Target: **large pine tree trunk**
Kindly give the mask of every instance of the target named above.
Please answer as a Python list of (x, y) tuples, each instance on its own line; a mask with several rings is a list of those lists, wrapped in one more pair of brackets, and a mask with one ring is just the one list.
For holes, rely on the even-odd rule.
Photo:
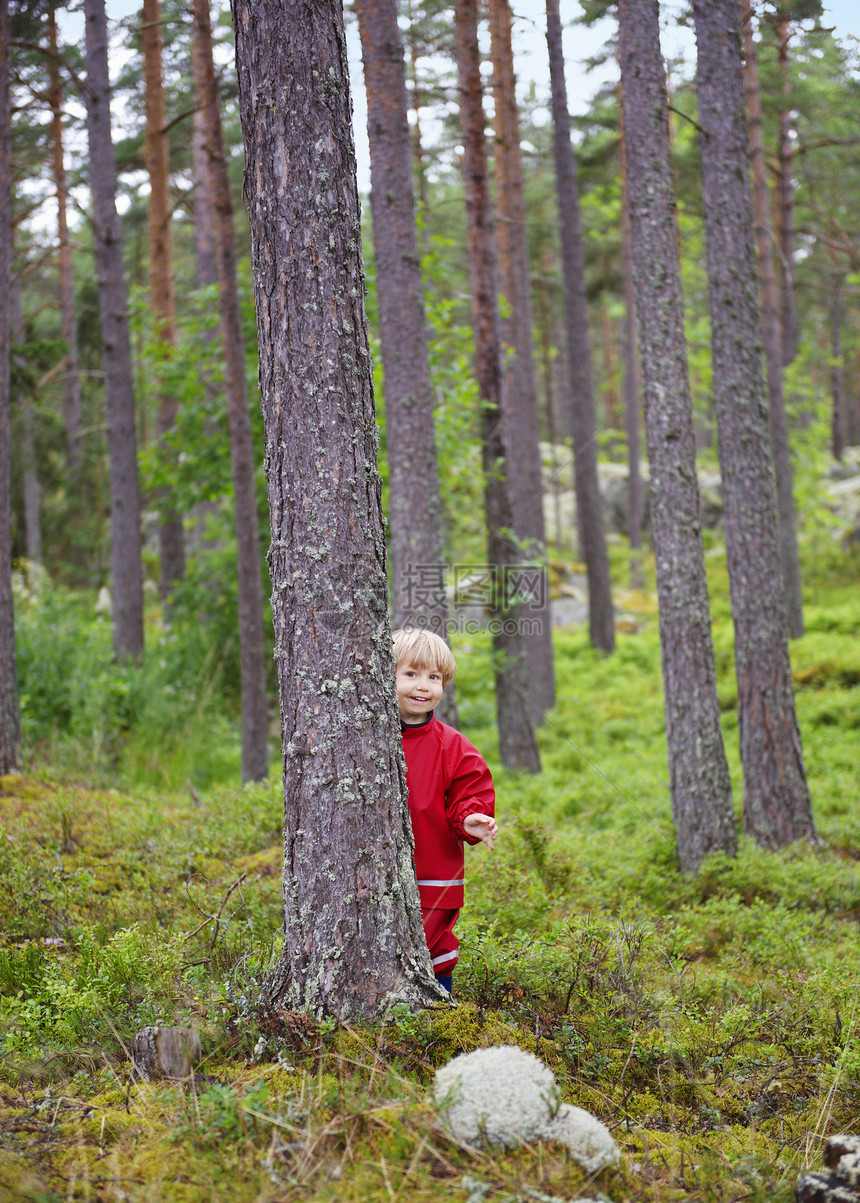
[(511, 596), (519, 564), (519, 554), (513, 534), (515, 526), (507, 476), (508, 456), (504, 438), (505, 381), (502, 366), (495, 241), (488, 179), (477, 24), (477, 0), (455, 0), (455, 21), (469, 244), (470, 289), (477, 380), (481, 404), (482, 455), (485, 478), (485, 508), (488, 533), (488, 561), (491, 590), (489, 609), (495, 659), (497, 717), (502, 761), (506, 766), (536, 773), (541, 767), (531, 714), (530, 680), (523, 633), (527, 610)]
[(276, 1009), (305, 1008), (344, 1019), (376, 1014), (393, 1001), (421, 1003), (437, 996), (420, 917), (395, 693), (371, 364), (365, 315), (360, 220), (350, 115), (349, 79), (340, 2), (323, 6), (300, 0), (236, 0), (233, 7), (240, 108), (245, 147), (272, 533), (270, 559), (282, 722), (285, 814), (284, 943), (282, 959), (269, 978), (266, 995)]
[(217, 273), (214, 231), (215, 218), (208, 156), (206, 150), (205, 116), (198, 107), (193, 114), (192, 145), (193, 208), (195, 259), (195, 285), (200, 289), (217, 283)]
[(508, 459), (514, 529), (525, 559), (540, 568), (544, 580), (538, 583), (544, 606), (537, 629), (524, 637), (529, 668), (530, 692), (538, 724), (555, 703), (554, 662), (546, 580), (546, 538), (543, 509), (543, 482), (539, 443), (540, 437), (533, 350), (531, 290), (521, 149), (512, 42), (512, 16), (509, 0), (491, 0), (489, 7), (493, 71), (497, 224), (501, 292), (508, 302), (509, 314), (502, 321), (503, 345), (513, 353), (506, 355), (506, 443), (518, 453)]
[(750, 169), (753, 187), (753, 203), (757, 256), (761, 297), (761, 320), (767, 370), (767, 386), (779, 519), (779, 552), (785, 596), (789, 637), (798, 639), (804, 632), (802, 587), (797, 538), (791, 455), (783, 392), (782, 348), (769, 212), (769, 199), (762, 128), (761, 100), (756, 48), (752, 26), (752, 5), (750, 0), (741, 0), (740, 8), (744, 45), (744, 83), (749, 140)]
[(547, 26), (554, 132), (554, 151), (561, 239), (568, 354), (571, 386), (570, 423), (574, 451), (575, 487), (581, 555), (588, 572), (590, 638), (594, 646), (606, 652), (614, 650), (614, 619), (610, 573), (597, 471), (597, 449), (583, 248), (580, 226), (576, 165), (571, 144), (561, 27), (558, 0), (546, 0)]
[(779, 123), (777, 190), (779, 219), (778, 228), (778, 242), (780, 250), (781, 276), (780, 306), (783, 365), (788, 367), (797, 355), (798, 337), (795, 292), (795, 270), (794, 261), (795, 247), (793, 170), (794, 146), (792, 137), (790, 55), (791, 26), (788, 15), (783, 9), (777, 23), (778, 48), (778, 63), (781, 77)]
[(727, 558), (734, 625), (741, 758), (744, 776), (744, 829), (765, 846), (777, 847), (815, 834), (794, 703), (778, 545), (774, 479), (764, 381), (744, 114), (737, 0), (693, 0), (698, 51), (698, 90), (702, 169), (715, 404), (724, 499)]
[(212, 51), (212, 36), (209, 0), (193, 0), (193, 69), (199, 104), (204, 115), (205, 149), (210, 167), (210, 181), (215, 219), (216, 253), (221, 331), (230, 442), (238, 563), (238, 614), (242, 718), (242, 781), (263, 780), (268, 773), (266, 674), (263, 623), (263, 597), (259, 526), (256, 503), (255, 476), (238, 285), (234, 223)]
[[(68, 463), (73, 476), (79, 471), (82, 450), (80, 444), (81, 422), (81, 409), (75, 300), (67, 213), (68, 195), (64, 157), (62, 110), (63, 97), (58, 59), (48, 55), (49, 86), (48, 95), (51, 113), (52, 169), (57, 198), (59, 251), (59, 293), (61, 316), (61, 336), (66, 345), (63, 376), (64, 410)], [(57, 36), (55, 8), (52, 4), (48, 14), (48, 44), (53, 53), (57, 51)]]
[(123, 264), (121, 228), (116, 208), (116, 170), (110, 124), (110, 87), (107, 51), (107, 27), (104, 0), (84, 0), (86, 80), (85, 90), (93, 219), (106, 399), (110, 472), (112, 601), (114, 649), (119, 658), (136, 658), (143, 654), (143, 609), (141, 559), (140, 511), (134, 415), (134, 399), (127, 296)]
[[(162, 69), (163, 47), (159, 0), (143, 0), (141, 35), (143, 58), (146, 119), (145, 126), (145, 156), (150, 185), (148, 212), (150, 309), (152, 314), (154, 338), (161, 344), (157, 362), (162, 366), (171, 358), (176, 341), (175, 302), (172, 269), (172, 244), (169, 187), (169, 146)], [(166, 602), (175, 585), (185, 574), (185, 558), (182, 519), (176, 512), (171, 489), (161, 489), (159, 499), (161, 517), (159, 529), (161, 596)], [(165, 461), (172, 458), (163, 440), (175, 424), (178, 405), (175, 395), (163, 388), (159, 393), (157, 428), (161, 443), (160, 454)]]
[(673, 813), (682, 870), (695, 871), (706, 854), (718, 850), (734, 853), (736, 840), (729, 776), (720, 725), (708, 595), (704, 566), (691, 403), (686, 358), (664, 75), (659, 39), (658, 0), (622, 0), (619, 6), (619, 48), (626, 133), (625, 150), (630, 191), (635, 299), (644, 379), (644, 413), (651, 474), (652, 540), (656, 559), (666, 723)]
[(10, 37), (8, 0), (0, 0), (0, 776), (17, 769), (20, 747), (20, 723), (16, 664), (13, 601), (11, 579), (12, 560), (10, 474), (10, 308), (12, 221), (10, 183), (11, 178)]

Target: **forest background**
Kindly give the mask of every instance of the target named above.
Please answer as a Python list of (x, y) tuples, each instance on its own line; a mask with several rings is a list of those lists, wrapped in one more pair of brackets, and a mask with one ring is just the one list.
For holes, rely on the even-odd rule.
[[(509, 837), (493, 870), (474, 864), (459, 1017), (402, 1018), (395, 1034), (311, 1024), (281, 1048), (254, 1011), (253, 986), (278, 944), (280, 802), (276, 784), (244, 787), (240, 725), (241, 671), (231, 457), (214, 277), (205, 278), (206, 223), (199, 220), (188, 18), (162, 5), (176, 334), (167, 341), (153, 307), (140, 16), (131, 12), (113, 27), (115, 142), (130, 323), (140, 488), (145, 642), (142, 659), (116, 658), (110, 594), (111, 546), (105, 405), (82, 108), (71, 87), (61, 100), (80, 404), (77, 430), (70, 433), (64, 379), (70, 343), (59, 304), (55, 147), (45, 12), (13, 11), (12, 547), (23, 778), (4, 778), (4, 1036), (13, 1138), (5, 1165), (16, 1190), (94, 1190), (107, 1154), (110, 1180), (161, 1182), (158, 1151), (168, 1129), (198, 1162), (186, 1194), (241, 1176), (253, 1196), (392, 1197), (391, 1173), (407, 1198), (444, 1189), (466, 1198), (463, 1176), (477, 1172), (488, 1193), (578, 1189), (577, 1170), (558, 1156), (469, 1159), (426, 1115), (419, 1088), (434, 1064), (465, 1047), (515, 1040), (551, 1060), (574, 1099), (610, 1120), (630, 1158), (603, 1186), (612, 1197), (781, 1197), (828, 1132), (852, 1122), (860, 1084), (856, 1023), (856, 730), (859, 723), (856, 584), (860, 418), (856, 43), (820, 18), (790, 21), (790, 54), (780, 62), (776, 11), (757, 30), (770, 177), (778, 179), (780, 118), (790, 114), (798, 344), (785, 369), (807, 631), (792, 647), (792, 669), (820, 847), (767, 854), (745, 842), (737, 859), (714, 857), (693, 882), (677, 873), (668, 802), (653, 557), (629, 547), (623, 498), (627, 459), (621, 178), (616, 80), (611, 73), (574, 118), (601, 466), (606, 506), (618, 649), (603, 659), (577, 623), (555, 633), (558, 704), (539, 734), (544, 772), (532, 780), (500, 767), (487, 634), (456, 635), (460, 724), (492, 760)], [(422, 100), (411, 128), (446, 548), (450, 568), (485, 562), (479, 393), (475, 383), (456, 82), (447, 9), (427, 2), (403, 17), (411, 98)], [(546, 89), (519, 88), (551, 594), (558, 614), (584, 618), (585, 583), (574, 514), (558, 219)], [(679, 53), (668, 72), (688, 355), (702, 491), (720, 515), (692, 56)], [(123, 1117), (123, 1051), (137, 1026), (180, 1018), (206, 1031), (211, 1080), (199, 1105), (174, 1092), (138, 1093), (144, 1135)], [(216, 13), (221, 108), (232, 194), (259, 523), (267, 530), (255, 330), (229, 13)], [(718, 519), (705, 534), (721, 708), (736, 796), (740, 795), (725, 549)], [(158, 500), (168, 493), (185, 530), (185, 570), (165, 586)], [(269, 669), (266, 760), (279, 761), (275, 668)], [(371, 332), (376, 329), (375, 257), (366, 203), (364, 241)], [(384, 379), (376, 366), (383, 476), (387, 490)], [(79, 76), (83, 64), (59, 21), (59, 51)], [(376, 1124), (376, 1110), (405, 1091), (408, 1103)], [(275, 1145), (277, 1123), (297, 1124), (302, 1137)], [(159, 417), (166, 394), (178, 404), (166, 435)]]

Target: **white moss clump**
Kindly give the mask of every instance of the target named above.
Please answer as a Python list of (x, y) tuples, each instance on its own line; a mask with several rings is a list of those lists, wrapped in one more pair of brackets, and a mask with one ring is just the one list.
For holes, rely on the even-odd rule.
[(559, 1103), (558, 1089), (553, 1072), (537, 1058), (516, 1046), (496, 1046), (455, 1057), (436, 1073), (434, 1096), (452, 1136), (470, 1145), (489, 1144), (508, 1149), (541, 1138), (563, 1142), (577, 1161), (590, 1174), (618, 1161), (618, 1149), (608, 1129), (590, 1113), (572, 1105)]
[(557, 1107), (557, 1090), (553, 1073), (535, 1057), (516, 1046), (496, 1046), (457, 1056), (436, 1072), (434, 1096), (437, 1103), (444, 1111), (447, 1124), (457, 1139), (476, 1146), (485, 1142), (503, 1148), (510, 1148), (539, 1138)]
[(618, 1149), (607, 1127), (587, 1111), (569, 1104), (562, 1104), (557, 1113), (549, 1122), (543, 1134), (546, 1139), (556, 1140), (566, 1145), (577, 1162), (589, 1173), (594, 1173), (618, 1161)]

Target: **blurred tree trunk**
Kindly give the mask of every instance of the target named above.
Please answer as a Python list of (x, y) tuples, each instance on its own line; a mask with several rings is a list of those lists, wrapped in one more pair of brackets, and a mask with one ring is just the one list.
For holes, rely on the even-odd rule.
[(395, 692), (371, 363), (368, 343), (346, 45), (340, 4), (308, 5), (301, 0), (235, 0), (236, 58), (246, 161), (272, 535), (270, 558), (282, 722), (285, 818), (284, 943), (281, 960), (267, 978), (266, 997), (275, 1010), (305, 1009), (346, 1019), (373, 1016), (397, 1001), (419, 1006), (439, 997), (420, 920)]
[(719, 850), (735, 854), (736, 837), (729, 776), (720, 724), (708, 594), (704, 564), (690, 392), (686, 357), (664, 71), (659, 39), (659, 8), (657, 0), (621, 0), (619, 7), (619, 51), (626, 136), (624, 144), (629, 186), (636, 310), (644, 380), (644, 411), (651, 477), (651, 525), (656, 564), (671, 796), (681, 870), (694, 872), (707, 854)]
[(448, 622), (443, 529), (420, 263), (416, 234), (404, 59), (395, 0), (356, 0), (366, 86), (371, 167), (371, 200), (382, 357), (390, 485), (390, 543), (394, 627), (425, 626), (445, 638)]
[(8, 0), (0, 0), (0, 776), (18, 768), (21, 735), (15, 645), (14, 611), (11, 578), (12, 554), (10, 467), (10, 316), (12, 219), (11, 202), (11, 117), (10, 86), (11, 78), (9, 9)]
[(740, 749), (744, 778), (744, 829), (764, 846), (778, 847), (815, 834), (794, 703), (778, 545), (774, 479), (764, 381), (744, 114), (737, 0), (693, 0), (698, 53), (698, 91), (701, 151), (715, 404), (724, 501), (724, 519), (735, 643)]
[(107, 51), (107, 27), (104, 0), (84, 0), (86, 82), (85, 91), (96, 264), (97, 268), (110, 464), (112, 605), (114, 651), (119, 658), (140, 657), (143, 652), (143, 611), (139, 488), (138, 482), (132, 366), (121, 229), (116, 207), (116, 171), (110, 121), (110, 85)]
[(831, 423), (831, 449), (834, 460), (842, 462), (845, 446), (844, 419), (843, 363), (842, 330), (844, 315), (844, 304), (843, 300), (844, 276), (835, 266), (831, 276), (830, 300), (831, 360), (831, 396), (832, 400)]
[(783, 366), (789, 366), (797, 355), (798, 338), (796, 308), (794, 255), (795, 249), (793, 168), (794, 149), (792, 137), (790, 55), (791, 28), (788, 12), (781, 10), (776, 25), (778, 44), (778, 63), (781, 76), (781, 104), (779, 114), (779, 133), (777, 187), (779, 220), (778, 225), (778, 243), (780, 250), (781, 278), (780, 308)]
[(571, 384), (570, 428), (573, 439), (576, 499), (581, 556), (587, 567), (589, 594), (589, 626), (591, 642), (600, 650), (610, 653), (614, 648), (614, 619), (610, 573), (597, 471), (597, 450), (583, 249), (580, 227), (576, 166), (570, 139), (570, 127), (558, 0), (546, 0), (547, 28), (554, 131), (554, 150), (561, 239), (568, 355)]
[[(169, 144), (162, 71), (163, 45), (159, 0), (143, 0), (141, 35), (143, 58), (145, 109), (145, 158), (150, 186), (148, 205), (148, 261), (150, 300), (154, 338), (160, 345), (157, 355), (158, 374), (172, 357), (176, 340), (175, 299), (173, 280), (171, 217), (169, 190)], [(160, 488), (159, 493), (160, 588), (163, 601), (167, 602), (176, 583), (184, 577), (185, 563), (182, 518), (177, 514), (171, 488)], [(157, 422), (160, 459), (169, 464), (173, 457), (164, 440), (175, 423), (179, 405), (171, 392), (160, 386)]]
[(198, 289), (217, 284), (217, 270), (214, 231), (215, 215), (212, 197), (209, 163), (206, 146), (205, 116), (199, 108), (194, 111), (192, 122), (192, 165), (194, 212), (195, 270), (195, 284)]
[(643, 496), (640, 461), (639, 404), (640, 379), (636, 324), (629, 186), (627, 172), (626, 131), (622, 91), (619, 82), (619, 124), (622, 200), (621, 230), (622, 272), (624, 287), (623, 350), (623, 407), (628, 456), (628, 537), (631, 554), (630, 563), (630, 588), (643, 589), (645, 584), (642, 564)]
[(499, 251), (500, 287), (510, 309), (501, 326), (503, 346), (514, 353), (505, 356), (507, 406), (504, 415), (507, 447), (517, 449), (517, 454), (508, 458), (510, 490), (515, 534), (520, 543), (522, 559), (539, 567), (544, 580), (540, 587), (543, 605), (537, 630), (524, 635), (531, 696), (537, 724), (555, 703), (554, 661), (548, 603), (546, 541), (543, 508), (543, 486), (532, 333), (531, 288), (520, 136), (512, 42), (512, 15), (509, 0), (490, 0), (489, 7), (493, 77), (497, 214), (496, 232)]
[[(64, 157), (62, 110), (63, 94), (58, 60), (50, 54), (47, 59), (49, 79), (49, 99), (51, 115), (52, 170), (57, 199), (59, 251), (59, 294), (61, 317), (61, 336), (66, 345), (63, 380), (64, 396), (64, 411), (68, 464), (73, 478), (79, 470), (82, 451), (80, 443), (81, 423), (81, 410), (75, 296), (67, 213), (68, 193)], [(57, 52), (56, 8), (52, 3), (48, 13), (48, 42), (51, 50)]]
[(209, 0), (192, 0), (193, 70), (199, 105), (204, 117), (205, 151), (209, 164), (215, 231), (221, 333), (230, 442), (237, 544), (238, 606), (242, 719), (242, 781), (263, 780), (268, 774), (266, 674), (263, 622), (263, 598), (259, 527), (256, 503), (252, 434), (245, 369), (245, 355), (239, 299), (234, 222), (212, 50), (212, 33)]
[(21, 438), (20, 459), (23, 481), (25, 544), (26, 560), (36, 564), (42, 565), (41, 494), (34, 436), (33, 405), (27, 381), (27, 363), (22, 346), (27, 340), (27, 333), (22, 313), (19, 277), (12, 280), (10, 292), (11, 325), (10, 340), (10, 365), (17, 367), (21, 386), (19, 397)]
[(741, 0), (740, 7), (744, 49), (744, 85), (748, 128), (750, 169), (753, 187), (753, 206), (761, 302), (761, 320), (767, 370), (767, 388), (776, 483), (779, 526), (779, 553), (785, 597), (789, 637), (798, 639), (804, 632), (802, 583), (797, 542), (797, 529), (790, 445), (783, 393), (783, 371), (781, 338), (769, 214), (769, 202), (762, 126), (761, 99), (756, 46), (753, 36), (751, 0)]
[(488, 178), (477, 27), (477, 0), (455, 0), (455, 23), (468, 229), (471, 306), (475, 345), (476, 374), (481, 402), (482, 459), (485, 476), (485, 507), (488, 532), (489, 606), (495, 664), (496, 698), (501, 760), (508, 767), (540, 772), (540, 759), (530, 711), (530, 680), (523, 631), (528, 612), (516, 599), (520, 558), (514, 535), (514, 514), (507, 474), (509, 461), (504, 440), (505, 379), (502, 366), (495, 238)]

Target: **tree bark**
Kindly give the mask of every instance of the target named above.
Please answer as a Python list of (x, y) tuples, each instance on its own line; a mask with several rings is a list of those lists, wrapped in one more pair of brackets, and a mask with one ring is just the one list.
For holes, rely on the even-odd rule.
[(789, 366), (797, 355), (798, 337), (795, 292), (795, 271), (794, 262), (795, 244), (794, 211), (792, 118), (791, 113), (790, 40), (791, 34), (790, 21), (787, 13), (782, 11), (776, 24), (778, 43), (778, 62), (781, 79), (781, 104), (779, 115), (778, 173), (777, 178), (779, 222), (778, 241), (780, 251), (781, 277), (780, 307), (783, 366)]
[[(145, 125), (145, 157), (150, 186), (148, 213), (149, 287), (154, 339), (160, 345), (157, 360), (160, 368), (172, 357), (176, 340), (175, 301), (172, 271), (172, 244), (169, 187), (169, 145), (162, 70), (163, 44), (159, 0), (143, 0), (141, 35), (143, 59), (146, 120)], [(162, 600), (167, 602), (177, 582), (185, 576), (185, 560), (182, 519), (177, 513), (171, 489), (162, 487), (159, 491), (160, 521), (159, 532)], [(160, 386), (157, 425), (162, 461), (170, 462), (172, 456), (164, 440), (175, 423), (179, 403), (171, 393)]]
[(422, 566), (441, 571), (444, 565), (442, 519), (420, 265), (415, 228), (405, 76), (395, 0), (357, 0), (368, 108), (368, 128), (371, 158), (371, 200), (383, 369), (390, 478), (391, 558), (394, 626), (425, 625), (444, 637), (447, 624), (447, 603), (442, 576), (434, 589), (416, 590), (416, 571)]
[[(404, 58), (395, 0), (357, 0), (368, 111), (368, 130), (371, 161), (371, 198), (389, 467), (391, 592), (394, 627), (423, 626), (446, 638), (449, 618), (442, 512), (433, 415), (433, 401), (426, 340), (422, 277), (416, 230)], [(456, 727), (458, 720), (454, 691), (449, 687), (440, 703), (439, 716)]]
[(831, 361), (831, 449), (834, 461), (842, 462), (845, 447), (844, 420), (842, 329), (844, 309), (843, 300), (843, 285), (844, 279), (841, 273), (834, 271), (831, 277), (832, 281), (830, 295)]
[[(68, 464), (73, 478), (79, 472), (82, 450), (80, 443), (81, 427), (81, 411), (76, 312), (67, 211), (68, 194), (64, 158), (62, 110), (62, 87), (58, 60), (50, 55), (47, 60), (49, 77), (49, 100), (51, 111), (52, 169), (57, 198), (59, 253), (59, 284), (61, 319), (61, 336), (66, 346), (63, 377), (64, 399), (64, 411)], [(57, 52), (56, 8), (52, 4), (48, 13), (48, 43), (51, 50)]]
[(439, 997), (423, 934), (414, 868), (394, 679), (371, 364), (364, 306), (364, 282), (346, 48), (340, 4), (321, 5), (303, 0), (234, 0), (233, 14), (255, 288), (272, 539), (270, 558), (282, 725), (285, 815), (284, 940), (282, 959), (268, 979), (267, 998), (275, 1009), (303, 1008), (344, 1019), (373, 1016), (394, 1001), (421, 1004)]
[(518, 450), (509, 460), (509, 480), (515, 533), (520, 543), (522, 557), (540, 569), (544, 603), (543, 620), (533, 633), (525, 633), (525, 649), (529, 670), (530, 692), (537, 724), (555, 704), (554, 661), (546, 584), (547, 572), (540, 437), (532, 335), (532, 306), (523, 176), (512, 40), (512, 15), (509, 0), (490, 0), (489, 9), (493, 75), (497, 225), (501, 291), (510, 309), (501, 326), (505, 358), (507, 407), (505, 414), (507, 446)]
[(263, 780), (268, 774), (266, 674), (263, 623), (263, 599), (259, 525), (256, 505), (255, 476), (238, 285), (234, 223), (212, 50), (212, 33), (209, 0), (193, 0), (193, 70), (200, 108), (204, 115), (205, 149), (210, 168), (210, 181), (214, 213), (220, 320), (228, 415), (237, 544), (238, 589), (238, 616), (242, 718), (242, 781)]
[(629, 187), (627, 172), (626, 132), (623, 101), (619, 83), (619, 130), (621, 157), (621, 186), (622, 194), (621, 235), (622, 269), (625, 311), (623, 321), (623, 407), (628, 456), (628, 537), (631, 554), (630, 563), (630, 588), (644, 589), (642, 558), (643, 505), (640, 458), (639, 407), (640, 375), (637, 341)]
[(15, 645), (14, 611), (11, 579), (12, 553), (10, 467), (10, 312), (12, 221), (11, 192), (11, 118), (10, 87), (11, 77), (9, 13), (8, 0), (0, 0), (0, 776), (18, 768), (21, 736)]
[(651, 525), (656, 562), (666, 723), (673, 813), (681, 870), (694, 872), (707, 854), (718, 850), (735, 854), (736, 838), (730, 782), (719, 719), (715, 668), (701, 531), (691, 401), (687, 369), (663, 62), (660, 50), (658, 0), (621, 0), (619, 7), (619, 51), (626, 136), (624, 144), (629, 186), (636, 310), (644, 379), (644, 412), (651, 473)]
[(508, 767), (540, 772), (540, 760), (530, 712), (530, 679), (523, 634), (527, 611), (516, 599), (520, 558), (514, 535), (514, 514), (507, 476), (509, 460), (504, 440), (505, 382), (502, 366), (495, 241), (487, 165), (478, 38), (476, 0), (455, 0), (455, 23), (468, 230), (471, 304), (477, 378), (480, 400), (485, 509), (488, 532), (489, 606), (496, 676), (496, 700), (501, 760)]
[(797, 529), (790, 444), (783, 394), (782, 348), (769, 214), (769, 202), (762, 125), (761, 100), (756, 47), (753, 36), (751, 0), (741, 0), (740, 8), (744, 47), (744, 86), (748, 127), (750, 171), (753, 185), (753, 207), (761, 302), (761, 319), (767, 371), (767, 390), (776, 484), (779, 527), (779, 555), (785, 596), (788, 633), (791, 638), (800, 638), (804, 632), (802, 585), (797, 542)]
[(192, 167), (193, 183), (195, 254), (195, 285), (199, 289), (218, 283), (214, 233), (215, 214), (212, 197), (209, 163), (206, 146), (205, 117), (199, 107), (192, 117)]
[(611, 652), (614, 648), (614, 619), (610, 574), (597, 472), (596, 436), (583, 248), (580, 227), (576, 166), (570, 139), (570, 127), (558, 0), (546, 0), (547, 26), (554, 132), (554, 152), (561, 238), (568, 354), (571, 380), (570, 425), (574, 448), (575, 488), (581, 556), (587, 567), (589, 594), (589, 628), (591, 641), (600, 651)]
[(764, 384), (744, 115), (737, 0), (693, 0), (698, 53), (698, 90), (701, 152), (715, 404), (725, 511), (725, 531), (734, 629), (741, 759), (744, 773), (744, 829), (761, 844), (774, 848), (815, 834), (794, 703), (778, 547), (774, 478)]
[(110, 471), (112, 602), (114, 649), (119, 658), (137, 658), (143, 654), (143, 608), (141, 562), (140, 510), (134, 415), (134, 399), (127, 296), (123, 264), (121, 227), (116, 209), (116, 170), (110, 124), (110, 87), (107, 52), (107, 27), (104, 0), (84, 0), (86, 81), (85, 91), (93, 217), (106, 400)]

